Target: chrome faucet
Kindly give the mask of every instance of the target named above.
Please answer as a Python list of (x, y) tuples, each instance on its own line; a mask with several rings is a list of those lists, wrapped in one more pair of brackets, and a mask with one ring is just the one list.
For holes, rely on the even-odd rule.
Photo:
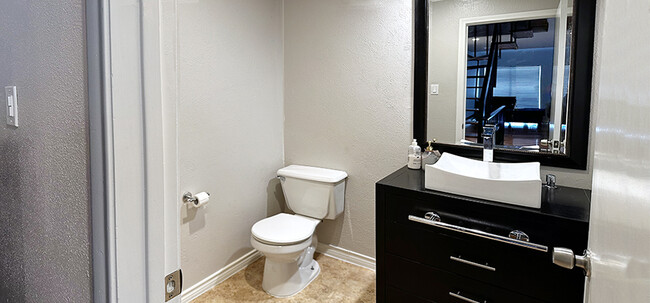
[(493, 162), (493, 152), (495, 141), (495, 134), (498, 129), (498, 125), (490, 124), (486, 124), (483, 128), (483, 132), (482, 136), (483, 140), (483, 162)]

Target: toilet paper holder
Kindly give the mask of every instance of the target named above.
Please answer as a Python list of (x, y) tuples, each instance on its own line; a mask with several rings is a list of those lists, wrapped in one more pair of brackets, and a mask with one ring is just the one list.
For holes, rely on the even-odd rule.
[[(185, 203), (189, 203), (196, 207), (199, 206), (199, 198), (198, 198), (190, 192), (185, 192), (183, 196), (182, 197), (183, 202)], [(208, 195), (209, 198), (210, 194), (207, 192), (204, 193)]]

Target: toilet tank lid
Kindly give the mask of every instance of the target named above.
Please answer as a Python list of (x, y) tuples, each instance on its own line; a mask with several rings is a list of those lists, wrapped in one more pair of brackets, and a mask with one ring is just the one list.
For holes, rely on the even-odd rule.
[(348, 176), (346, 172), (337, 170), (316, 167), (297, 165), (292, 165), (282, 168), (277, 171), (278, 176), (295, 178), (308, 180), (329, 183), (337, 183), (344, 179)]

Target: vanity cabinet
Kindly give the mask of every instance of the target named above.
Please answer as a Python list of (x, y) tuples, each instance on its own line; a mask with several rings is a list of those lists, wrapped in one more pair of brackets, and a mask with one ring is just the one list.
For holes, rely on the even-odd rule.
[(588, 233), (590, 192), (586, 190), (562, 187), (550, 190), (543, 189), (542, 209), (532, 209), (434, 191), (424, 189), (424, 175), (422, 171), (403, 168), (376, 183), (377, 265), (377, 302), (583, 302), (585, 276), (580, 268), (570, 270), (554, 265), (552, 259), (552, 247), (567, 247), (578, 253), (586, 249)]

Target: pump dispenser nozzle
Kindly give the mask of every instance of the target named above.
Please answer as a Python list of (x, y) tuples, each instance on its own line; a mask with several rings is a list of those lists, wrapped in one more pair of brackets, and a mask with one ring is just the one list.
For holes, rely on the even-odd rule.
[(418, 140), (414, 139), (409, 147), (408, 156), (408, 168), (413, 169), (420, 169), (421, 167), (421, 149), (419, 145), (418, 146), (417, 141)]

